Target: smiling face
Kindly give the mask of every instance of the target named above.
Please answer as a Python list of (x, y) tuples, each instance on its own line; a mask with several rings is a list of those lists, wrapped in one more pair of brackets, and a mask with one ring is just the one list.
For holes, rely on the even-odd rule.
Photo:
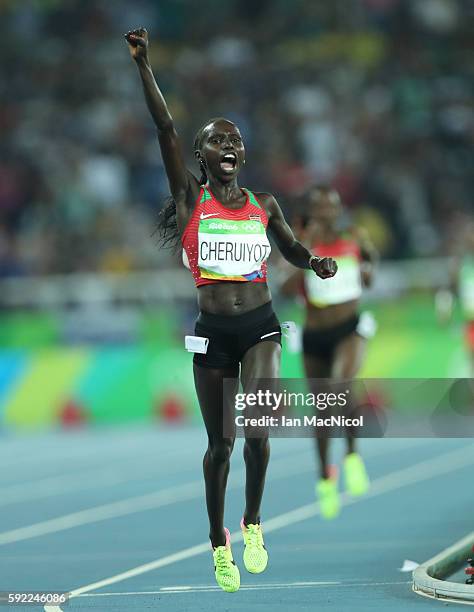
[(338, 193), (334, 189), (322, 187), (315, 187), (310, 191), (309, 200), (310, 209), (309, 211), (311, 218), (318, 222), (330, 227), (334, 226), (342, 212), (342, 204)]
[(201, 157), (204, 161), (208, 176), (212, 176), (222, 182), (228, 183), (237, 176), (242, 166), (245, 162), (245, 150), (240, 132), (236, 126), (230, 121), (224, 119), (220, 119), (209, 123), (203, 130), (198, 142), (199, 148), (194, 152), (197, 158)]

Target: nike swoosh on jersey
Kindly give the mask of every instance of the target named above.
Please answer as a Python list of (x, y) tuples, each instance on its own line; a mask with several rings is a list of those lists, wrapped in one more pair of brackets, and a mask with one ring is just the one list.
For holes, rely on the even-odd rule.
[(218, 215), (220, 213), (211, 213), (207, 214), (201, 213), (200, 218), (201, 219), (205, 219), (209, 217)]

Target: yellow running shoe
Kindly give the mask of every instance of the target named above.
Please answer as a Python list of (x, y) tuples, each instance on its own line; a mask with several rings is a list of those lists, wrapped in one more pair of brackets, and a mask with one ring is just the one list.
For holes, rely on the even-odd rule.
[(264, 545), (262, 529), (260, 524), (251, 524), (245, 525), (242, 517), (241, 526), (245, 546), (243, 556), (244, 564), (248, 572), (257, 574), (262, 572), (266, 569), (268, 561), (268, 553), (266, 550)]
[(330, 466), (330, 477), (326, 479), (321, 478), (316, 485), (316, 494), (319, 501), (321, 512), (321, 516), (325, 519), (329, 520), (337, 517), (340, 511), (340, 503), (338, 487), (338, 472), (336, 466)]
[(213, 555), (216, 581), (221, 588), (227, 592), (234, 592), (238, 590), (240, 586), (240, 572), (233, 559), (230, 542), (230, 534), (227, 528), (224, 529), (226, 536), (226, 544), (215, 548), (213, 548)]
[(361, 457), (358, 453), (349, 453), (344, 460), (344, 469), (345, 485), (348, 492), (353, 496), (359, 496), (364, 494), (368, 491), (370, 484), (364, 463)]

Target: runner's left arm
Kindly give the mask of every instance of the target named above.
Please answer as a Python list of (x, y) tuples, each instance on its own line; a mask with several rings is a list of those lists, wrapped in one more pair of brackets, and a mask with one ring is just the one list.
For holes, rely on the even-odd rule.
[(270, 194), (259, 194), (260, 199), (264, 206), (268, 217), (268, 229), (269, 233), (274, 240), (284, 258), (293, 265), (302, 269), (313, 269), (316, 274), (322, 279), (333, 277), (337, 271), (337, 264), (333, 259), (328, 257), (322, 258), (317, 258), (313, 256), (311, 252), (296, 239), (290, 227), (286, 221), (279, 205), (274, 197)]

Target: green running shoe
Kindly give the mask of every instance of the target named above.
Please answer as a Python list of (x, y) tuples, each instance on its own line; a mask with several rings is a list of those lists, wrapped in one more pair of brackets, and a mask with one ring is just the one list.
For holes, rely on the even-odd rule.
[(330, 470), (331, 474), (330, 478), (319, 480), (316, 485), (316, 495), (319, 501), (321, 512), (321, 516), (325, 519), (329, 520), (337, 517), (340, 511), (340, 503), (338, 487), (338, 472), (336, 466), (331, 466)]
[(370, 484), (364, 463), (361, 457), (358, 453), (349, 453), (344, 460), (344, 469), (345, 485), (348, 492), (353, 496), (360, 496), (364, 494), (368, 491)]
[(234, 592), (238, 590), (240, 586), (240, 572), (233, 559), (230, 543), (230, 534), (227, 528), (225, 528), (226, 540), (226, 544), (212, 549), (215, 569), (215, 576), (218, 584), (225, 592)]
[(260, 524), (251, 524), (245, 525), (242, 517), (241, 526), (245, 546), (243, 556), (244, 564), (248, 572), (256, 574), (262, 572), (266, 569), (268, 561), (268, 554), (264, 545), (262, 529)]

